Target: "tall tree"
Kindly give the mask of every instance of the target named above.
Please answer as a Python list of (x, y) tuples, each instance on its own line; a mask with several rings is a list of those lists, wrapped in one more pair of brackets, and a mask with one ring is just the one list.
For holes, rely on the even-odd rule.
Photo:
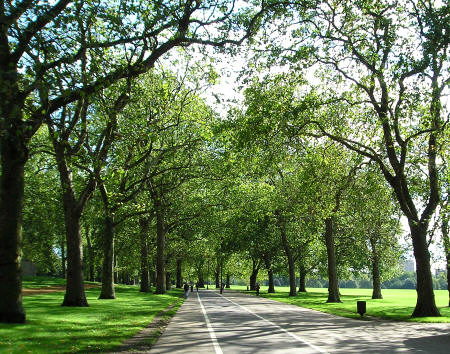
[[(444, 118), (442, 95), (450, 80), (448, 76), (449, 16), (449, 5), (430, 1), (411, 1), (369, 0), (360, 2), (342, 1), (321, 1), (319, 6), (306, 10), (302, 7), (296, 12), (289, 12), (296, 19), (302, 18), (292, 28), (290, 49), (281, 56), (295, 64), (315, 63), (322, 68), (318, 73), (323, 81), (329, 80), (326, 88), (309, 90), (308, 96), (301, 89), (296, 103), (286, 110), (285, 117), (303, 117), (285, 127), (293, 133), (298, 132), (307, 125), (316, 129), (315, 136), (325, 136), (374, 161), (394, 192), (399, 206), (408, 220), (416, 262), (417, 284), (417, 302), (412, 316), (440, 316), (434, 299), (427, 236), (430, 220), (439, 202), (439, 193), (437, 173), (437, 139), (442, 133)], [(415, 188), (415, 180), (423, 175), (423, 171), (427, 171), (420, 191)], [(315, 108), (311, 111), (306, 104), (310, 98), (316, 100)], [(323, 119), (314, 119), (312, 111)], [(299, 68), (293, 64), (292, 70)]]
[[(264, 6), (253, 11), (235, 7), (233, 2), (218, 0), (205, 3), (190, 0), (168, 5), (164, 0), (110, 3), (60, 0), (55, 2), (36, 3), (32, 1), (2, 2), (0, 6), (1, 25), (0, 38), (0, 91), (3, 98), (0, 104), (1, 177), (0, 182), (0, 256), (4, 261), (0, 267), (0, 280), (4, 285), (0, 291), (0, 297), (4, 299), (0, 309), (0, 322), (25, 322), (25, 314), (22, 306), (20, 269), (22, 212), (24, 181), (24, 166), (28, 158), (28, 142), (49, 115), (61, 110), (67, 105), (84, 98), (126, 77), (135, 77), (147, 71), (163, 55), (178, 46), (187, 46), (194, 43), (222, 47), (229, 43), (238, 44), (251, 35), (265, 11)], [(83, 76), (85, 66), (81, 64), (84, 57), (89, 59), (87, 64), (97, 68), (90, 77)], [(247, 11), (245, 16), (234, 16), (240, 11)], [(58, 84), (61, 78), (65, 81), (63, 87)]]

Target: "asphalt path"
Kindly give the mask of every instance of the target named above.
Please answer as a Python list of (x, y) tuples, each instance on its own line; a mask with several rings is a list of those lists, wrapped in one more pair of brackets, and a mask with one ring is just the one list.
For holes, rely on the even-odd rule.
[(163, 334), (152, 348), (150, 353), (213, 353), (217, 354), (246, 353), (360, 353), (435, 353), (450, 354), (450, 324), (428, 324), (382, 321), (365, 321), (343, 318), (266, 299), (230, 291), (224, 291), (223, 296), (216, 291), (201, 290), (197, 292), (192, 292), (173, 318)]

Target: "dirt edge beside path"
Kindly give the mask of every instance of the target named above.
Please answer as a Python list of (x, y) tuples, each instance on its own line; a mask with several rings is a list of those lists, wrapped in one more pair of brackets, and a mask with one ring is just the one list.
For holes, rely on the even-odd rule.
[[(48, 286), (50, 287), (40, 288), (22, 288), (22, 295), (25, 296), (35, 295), (56, 292), (64, 291), (66, 290), (66, 286)], [(100, 286), (102, 285), (92, 284), (85, 284), (85, 289), (98, 288), (102, 287)]]

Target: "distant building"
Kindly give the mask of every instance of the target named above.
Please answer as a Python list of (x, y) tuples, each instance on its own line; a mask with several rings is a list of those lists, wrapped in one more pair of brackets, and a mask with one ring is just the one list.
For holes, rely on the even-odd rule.
[(435, 277), (438, 278), (441, 274), (445, 273), (443, 274), (446, 274), (446, 270), (440, 269), (436, 269), (435, 272)]
[(404, 271), (409, 272), (415, 272), (415, 261), (411, 259), (406, 259), (403, 264), (403, 267)]
[(35, 264), (32, 262), (26, 259), (22, 259), (21, 263), (22, 271), (22, 275), (25, 276), (36, 276), (37, 272), (37, 268)]

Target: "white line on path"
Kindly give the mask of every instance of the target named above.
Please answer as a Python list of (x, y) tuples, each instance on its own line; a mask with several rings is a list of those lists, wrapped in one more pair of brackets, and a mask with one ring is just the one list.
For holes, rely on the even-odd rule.
[(205, 309), (203, 305), (198, 292), (197, 291), (197, 296), (204, 315), (207, 326), (216, 354), (223, 354), (222, 350), (218, 342), (214, 331), (212, 327), (208, 317)]
[[(235, 302), (220, 294), (217, 295), (219, 295), (230, 302), (240, 307), (251, 314), (265, 321), (271, 325), (279, 329), (292, 337), (297, 340), (307, 345), (313, 349), (319, 352), (320, 353), (327, 354), (329, 353), (320, 348), (316, 346), (301, 338), (285, 329), (269, 320), (266, 319), (243, 306)], [(206, 318), (206, 313), (205, 316)]]

